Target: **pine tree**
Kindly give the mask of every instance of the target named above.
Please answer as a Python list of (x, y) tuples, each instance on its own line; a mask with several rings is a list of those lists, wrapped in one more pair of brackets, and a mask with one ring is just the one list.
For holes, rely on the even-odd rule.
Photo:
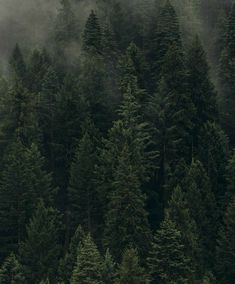
[(225, 46), (221, 54), (220, 67), (220, 87), (221, 98), (220, 101), (220, 110), (222, 119), (222, 123), (224, 128), (226, 132), (229, 136), (233, 145), (235, 140), (234, 133), (234, 127), (233, 127), (235, 119), (234, 114), (234, 109), (235, 101), (233, 92), (234, 88), (235, 64), (235, 39), (234, 35), (235, 23), (235, 5), (233, 2), (229, 16), (227, 25), (227, 29), (225, 35)]
[(2, 265), (0, 269), (0, 283), (3, 284), (10, 284), (8, 283), (15, 284), (23, 284), (25, 283), (25, 279), (22, 266), (21, 265), (18, 260), (14, 254), (11, 254), (10, 256), (6, 258)]
[(194, 125), (193, 132), (193, 142), (195, 149), (198, 145), (198, 137), (199, 131), (205, 123), (209, 121), (212, 122), (217, 120), (217, 113), (216, 94), (213, 86), (210, 80), (209, 73), (209, 67), (207, 63), (206, 55), (198, 37), (196, 37), (193, 42), (189, 50), (188, 55), (187, 65), (188, 69), (188, 75), (189, 85), (191, 92), (192, 101), (196, 109), (195, 116), (193, 121)]
[(154, 239), (148, 260), (148, 264), (152, 283), (166, 284), (173, 283), (189, 283), (189, 278), (191, 274), (189, 263), (189, 259), (187, 257), (184, 252), (185, 248), (184, 247), (181, 233), (176, 227), (175, 223), (166, 218), (162, 223), (160, 228), (155, 235)]
[(124, 252), (122, 262), (119, 268), (118, 274), (118, 278), (115, 283), (118, 284), (144, 284), (149, 283), (147, 277), (145, 270), (141, 267), (140, 262), (137, 251), (134, 249), (128, 249)]
[(228, 162), (228, 164), (226, 168), (226, 174), (227, 188), (226, 197), (226, 201), (231, 202), (232, 199), (235, 194), (235, 174), (234, 176), (235, 170), (235, 150), (233, 150), (233, 152)]
[(208, 122), (204, 124), (199, 134), (199, 139), (200, 143), (198, 149), (198, 155), (200, 160), (203, 164), (207, 173), (207, 174), (211, 181), (213, 191), (217, 202), (220, 207), (223, 206), (226, 189), (226, 183), (225, 176), (227, 163), (229, 155), (229, 143), (228, 138), (223, 131), (220, 126), (212, 122)]
[(27, 69), (22, 53), (20, 48), (18, 44), (17, 43), (13, 51), (12, 55), (10, 59), (11, 78), (13, 81), (20, 81), (26, 88), (27, 73)]
[(218, 226), (218, 214), (217, 210), (215, 197), (212, 191), (210, 181), (207, 175), (203, 166), (200, 161), (194, 161), (185, 180), (184, 188), (186, 193), (186, 200), (189, 206), (189, 212), (192, 217), (196, 222), (198, 230), (199, 236), (199, 240), (202, 245), (203, 252), (202, 253), (202, 261), (204, 258), (204, 263), (205, 267), (210, 267), (212, 264), (212, 260), (211, 258), (214, 252), (215, 248), (215, 244), (216, 234)]
[(163, 65), (164, 58), (167, 53), (169, 48), (174, 44), (179, 48), (181, 48), (181, 38), (179, 26), (179, 22), (174, 8), (171, 4), (169, 0), (167, 0), (164, 6), (160, 10), (159, 14), (155, 15), (156, 19), (156, 23), (153, 24), (153, 31), (151, 31), (150, 37), (147, 41), (148, 46), (147, 49), (147, 58), (150, 65), (151, 78), (152, 82), (150, 84), (150, 89), (152, 92), (155, 91), (160, 79), (162, 65)]
[(107, 284), (111, 284), (115, 283), (115, 281), (117, 277), (117, 266), (113, 259), (112, 255), (110, 254), (109, 249), (107, 249), (105, 255), (104, 259), (103, 264), (102, 272), (103, 276), (102, 278), (104, 283)]
[(90, 231), (96, 231), (98, 210), (97, 206), (98, 204), (98, 198), (94, 183), (94, 172), (97, 162), (97, 158), (98, 134), (92, 122), (88, 121), (84, 127), (84, 134), (78, 144), (74, 159), (71, 166), (70, 174), (70, 178), (68, 191), (69, 197), (69, 207), (71, 218), (71, 224), (72, 228), (79, 224), (86, 230)]
[(61, 0), (61, 7), (58, 14), (56, 23), (55, 28), (55, 38), (56, 42), (62, 44), (62, 47), (65, 46), (70, 43), (77, 40), (79, 36), (79, 32), (78, 27), (76, 22), (76, 18), (73, 12), (73, 9), (71, 5), (70, 0)]
[(28, 222), (40, 198), (44, 199), (46, 203), (52, 205), (55, 193), (55, 189), (53, 188), (51, 176), (44, 170), (44, 160), (41, 156), (37, 148), (34, 144), (28, 149), (19, 142), (13, 144), (8, 150), (4, 159), (3, 168), (0, 179), (0, 197), (1, 201), (0, 206), (0, 237), (1, 249), (0, 256), (1, 258), (7, 256), (12, 251), (17, 250), (19, 244), (23, 239), (25, 235), (25, 226)]
[(234, 244), (235, 244), (234, 238), (235, 234), (235, 198), (229, 204), (225, 213), (224, 218), (224, 223), (222, 227), (219, 232), (217, 242), (217, 263), (216, 270), (218, 274), (218, 280), (222, 283), (227, 284), (231, 284), (234, 282), (235, 274), (234, 264), (235, 258), (235, 248)]
[(78, 226), (72, 238), (71, 239), (69, 247), (64, 257), (61, 259), (58, 272), (59, 276), (59, 279), (61, 283), (69, 284), (71, 279), (73, 270), (75, 266), (77, 260), (77, 256), (78, 250), (85, 236), (85, 234), (81, 226)]
[(191, 280), (194, 281), (199, 276), (201, 267), (200, 268), (201, 262), (200, 255), (201, 251), (201, 247), (197, 225), (195, 221), (192, 217), (190, 213), (189, 206), (186, 201), (186, 195), (178, 185), (173, 192), (171, 198), (169, 202), (169, 209), (168, 207), (167, 212), (169, 219), (175, 223), (177, 230), (181, 231), (182, 240), (184, 247), (184, 251), (186, 256), (190, 259), (191, 275)]
[(44, 203), (40, 201), (36, 210), (27, 227), (27, 235), (24, 241), (20, 246), (20, 259), (24, 267), (27, 283), (40, 283), (40, 279), (49, 279), (51, 283), (57, 283), (56, 280), (57, 274), (56, 274), (60, 252), (60, 236), (62, 228), (61, 217), (57, 210), (56, 210), (51, 207), (45, 207)]
[(130, 155), (131, 151), (128, 146), (124, 146), (123, 151), (119, 157), (118, 165), (114, 174), (114, 179), (111, 185), (112, 191), (110, 195), (110, 200), (106, 217), (105, 232), (104, 240), (105, 246), (110, 248), (112, 254), (116, 259), (120, 259), (120, 257), (126, 247), (135, 247), (141, 255), (146, 254), (151, 238), (147, 217), (147, 214), (144, 208), (145, 204), (145, 197), (141, 191), (139, 178), (132, 163)]
[(102, 35), (101, 30), (98, 19), (95, 12), (92, 10), (88, 18), (86, 23), (84, 32), (83, 37), (83, 49), (84, 51), (89, 53), (100, 54), (102, 51)]
[(165, 57), (164, 63), (162, 67), (161, 82), (157, 94), (153, 96), (150, 101), (147, 116), (154, 131), (153, 135), (156, 137), (157, 147), (160, 153), (160, 165), (158, 182), (161, 187), (163, 203), (168, 202), (172, 189), (168, 187), (171, 182), (171, 177), (174, 177), (174, 172), (179, 162), (184, 159), (186, 163), (190, 163), (192, 156), (192, 139), (193, 117), (195, 108), (190, 97), (187, 81), (187, 73), (185, 65), (185, 59), (180, 49), (174, 44), (168, 51)]
[(77, 261), (76, 265), (73, 271), (72, 279), (71, 280), (71, 284), (78, 284), (76, 283), (85, 284), (101, 284), (103, 283), (102, 278), (102, 259), (100, 254), (90, 235), (88, 235), (83, 241), (83, 242), (79, 250), (78, 249)]

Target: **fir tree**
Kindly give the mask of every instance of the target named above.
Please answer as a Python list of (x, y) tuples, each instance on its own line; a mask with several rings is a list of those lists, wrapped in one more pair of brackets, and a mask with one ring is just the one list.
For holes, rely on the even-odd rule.
[(44, 203), (40, 201), (36, 210), (27, 227), (27, 235), (25, 240), (21, 243), (20, 248), (20, 259), (24, 267), (26, 278), (28, 283), (40, 283), (40, 279), (49, 279), (51, 283), (57, 283), (56, 280), (57, 276), (56, 274), (60, 252), (60, 236), (62, 227), (60, 214), (56, 210), (51, 207), (45, 207)]
[(71, 222), (72, 228), (76, 225), (80, 224), (85, 230), (91, 231), (95, 231), (97, 225), (97, 221), (96, 217), (98, 214), (98, 198), (94, 183), (94, 177), (93, 177), (96, 164), (97, 164), (97, 151), (98, 141), (96, 135), (97, 131), (94, 126), (92, 122), (88, 121), (85, 125), (84, 134), (78, 145), (73, 162), (71, 166), (69, 187), (68, 191), (69, 195), (69, 206), (72, 224)]
[(1, 199), (0, 208), (0, 224), (1, 236), (0, 240), (1, 246), (1, 257), (5, 257), (10, 252), (16, 250), (19, 244), (23, 239), (25, 235), (25, 224), (27, 224), (40, 198), (44, 199), (47, 204), (52, 204), (54, 199), (55, 191), (52, 185), (52, 181), (51, 177), (44, 169), (44, 161), (39, 152), (37, 147), (33, 145), (28, 149), (19, 142), (13, 144), (8, 150), (4, 159), (4, 169), (1, 173), (0, 182), (0, 195)]
[(119, 268), (117, 281), (114, 283), (119, 284), (144, 284), (149, 283), (147, 277), (145, 270), (141, 267), (140, 262), (137, 251), (133, 249), (128, 249), (124, 252), (122, 262)]
[(69, 247), (64, 257), (61, 259), (58, 272), (60, 282), (65, 284), (69, 284), (71, 279), (73, 270), (76, 264), (78, 251), (85, 236), (85, 234), (81, 226), (78, 226), (74, 234), (71, 239)]
[(88, 235), (83, 241), (82, 245), (78, 251), (77, 262), (72, 274), (71, 284), (75, 284), (79, 283), (84, 284), (101, 284), (103, 283), (102, 278), (102, 259), (99, 252), (90, 235)]
[(10, 284), (8, 283), (15, 284), (23, 284), (25, 283), (25, 279), (22, 266), (21, 265), (18, 260), (14, 254), (11, 254), (10, 256), (6, 258), (2, 265), (0, 269), (0, 283), (3, 284)]
[(27, 74), (27, 70), (25, 62), (20, 48), (18, 44), (16, 44), (11, 57), (10, 60), (11, 75), (11, 79), (14, 81), (20, 81), (24, 86), (24, 87), (26, 86)]
[(179, 22), (174, 8), (171, 4), (169, 0), (167, 0), (165, 4), (161, 9), (159, 14), (155, 15), (156, 19), (156, 23), (153, 24), (153, 30), (150, 37), (147, 41), (148, 46), (147, 49), (147, 58), (150, 65), (151, 78), (152, 82), (150, 84), (150, 90), (155, 91), (160, 79), (161, 70), (164, 60), (166, 54), (173, 43), (177, 45), (177, 47), (181, 48), (181, 38), (179, 26)]
[(62, 47), (78, 39), (79, 36), (78, 33), (79, 32), (72, 6), (71, 5), (70, 0), (61, 0), (61, 7), (58, 14), (56, 23), (55, 28), (55, 38), (56, 42), (62, 44)]
[(148, 264), (152, 283), (166, 284), (173, 283), (188, 283), (191, 275), (189, 260), (185, 254), (184, 250), (185, 251), (181, 233), (176, 227), (175, 223), (166, 218), (162, 223), (160, 228), (155, 235), (154, 239), (148, 260)]
[(104, 259), (103, 264), (102, 272), (103, 276), (102, 278), (104, 283), (107, 284), (111, 284), (115, 283), (115, 281), (117, 277), (117, 266), (113, 259), (112, 255), (110, 254), (109, 249), (107, 249), (105, 255)]
[(217, 120), (217, 113), (216, 94), (213, 86), (210, 80), (209, 73), (209, 67), (207, 63), (206, 55), (198, 37), (196, 37), (192, 44), (188, 53), (188, 59), (187, 63), (188, 69), (188, 75), (189, 85), (191, 92), (192, 101), (196, 109), (195, 116), (193, 121), (194, 125), (193, 131), (194, 147), (196, 148), (198, 145), (198, 137), (199, 131), (205, 123), (209, 121), (213, 122), (213, 121)]
[(235, 243), (234, 239), (235, 233), (235, 200), (233, 199), (229, 204), (225, 213), (224, 219), (224, 223), (219, 232), (217, 242), (217, 265), (216, 270), (218, 274), (218, 280), (222, 283), (227, 284), (231, 284), (234, 282), (235, 272), (234, 266), (235, 256), (235, 249), (234, 245)]
[(102, 51), (102, 36), (101, 29), (99, 23), (99, 21), (94, 11), (92, 10), (88, 18), (86, 23), (84, 32), (83, 37), (83, 50), (86, 52), (91, 53), (95, 53), (100, 54)]
[(215, 248), (215, 244), (216, 234), (218, 226), (218, 214), (217, 210), (215, 197), (212, 191), (210, 181), (201, 162), (197, 161), (194, 161), (185, 180), (185, 184), (184, 186), (186, 194), (186, 200), (189, 206), (189, 212), (192, 217), (196, 222), (198, 230), (199, 235), (199, 239), (202, 245), (203, 251), (202, 255), (204, 260), (204, 265), (207, 265), (210, 269), (211, 261), (211, 256), (213, 255)]
[(151, 238), (147, 217), (147, 214), (144, 208), (145, 204), (145, 197), (141, 191), (140, 186), (140, 182), (136, 171), (132, 164), (130, 155), (131, 151), (128, 146), (124, 146), (123, 151), (119, 157), (118, 165), (114, 174), (114, 179), (111, 185), (112, 187), (112, 191), (110, 195), (110, 200), (106, 217), (105, 232), (104, 242), (106, 247), (109, 247), (112, 253), (116, 259), (120, 259), (120, 257), (126, 247), (135, 247), (142, 256), (147, 252)]
[(234, 177), (235, 169), (235, 150), (233, 150), (233, 152), (228, 162), (228, 164), (226, 168), (226, 176), (227, 186), (226, 199), (225, 201), (231, 202), (232, 199), (235, 194), (235, 175)]

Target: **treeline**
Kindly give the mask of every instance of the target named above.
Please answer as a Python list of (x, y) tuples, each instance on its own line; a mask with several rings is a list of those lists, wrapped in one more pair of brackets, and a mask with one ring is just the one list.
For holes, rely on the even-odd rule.
[(0, 261), (0, 283), (32, 283), (113, 284), (174, 283), (233, 284), (235, 277), (235, 249), (234, 245), (235, 227), (235, 152), (231, 151), (235, 143), (235, 98), (234, 94), (235, 74), (235, 6), (219, 6), (218, 14), (224, 14), (221, 32), (221, 44), (218, 51), (219, 56), (216, 89), (212, 83), (207, 57), (198, 35), (191, 35), (190, 40), (184, 36), (176, 10), (169, 0), (160, 2), (139, 1), (135, 9), (123, 1), (99, 1), (96, 11), (91, 11), (84, 27), (79, 24), (75, 1), (62, 0), (51, 39), (42, 51), (36, 49), (29, 53), (23, 52), (17, 43), (9, 62), (9, 74), (0, 80)]

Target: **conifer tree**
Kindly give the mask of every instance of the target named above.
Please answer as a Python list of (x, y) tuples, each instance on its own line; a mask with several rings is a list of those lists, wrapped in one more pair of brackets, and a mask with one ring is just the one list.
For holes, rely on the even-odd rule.
[(97, 19), (96, 13), (92, 10), (88, 18), (86, 23), (84, 32), (83, 37), (83, 50), (86, 52), (96, 54), (101, 54), (102, 50), (102, 34), (98, 18)]
[(231, 140), (233, 145), (235, 140), (234, 133), (234, 127), (233, 127), (235, 119), (234, 115), (235, 111), (234, 110), (235, 100), (233, 91), (234, 89), (235, 64), (235, 39), (234, 35), (235, 23), (235, 4), (233, 3), (230, 13), (228, 18), (227, 29), (225, 33), (225, 45), (223, 50), (221, 54), (220, 67), (220, 91), (221, 95), (220, 104), (220, 108), (223, 126), (226, 132), (229, 136)]
[(192, 101), (195, 107), (195, 116), (193, 122), (194, 125), (193, 130), (193, 141), (195, 149), (198, 145), (198, 137), (199, 131), (205, 123), (209, 121), (212, 122), (217, 120), (217, 111), (216, 94), (213, 86), (210, 80), (209, 73), (209, 67), (207, 63), (206, 55), (198, 37), (196, 37), (193, 42), (189, 50), (188, 55), (187, 65), (188, 69), (188, 75), (189, 85), (191, 92)]
[(94, 126), (93, 122), (89, 121), (84, 125), (84, 134), (78, 144), (74, 159), (71, 166), (69, 186), (68, 190), (69, 196), (69, 207), (71, 218), (71, 225), (72, 229), (79, 224), (87, 231), (96, 231), (97, 221), (96, 217), (98, 214), (98, 198), (97, 193), (94, 182), (94, 172), (97, 162), (97, 157), (98, 135), (97, 131)]
[(61, 7), (58, 14), (56, 23), (55, 28), (55, 38), (56, 42), (62, 44), (62, 47), (78, 39), (79, 36), (78, 31), (79, 33), (78, 27), (76, 22), (76, 18), (73, 12), (73, 9), (71, 5), (70, 0), (61, 0)]
[(199, 235), (199, 239), (202, 245), (203, 251), (202, 255), (204, 260), (205, 265), (210, 268), (211, 262), (211, 255), (213, 255), (215, 248), (215, 244), (216, 234), (218, 226), (218, 214), (217, 210), (215, 197), (212, 191), (210, 181), (207, 175), (203, 166), (200, 161), (194, 161), (185, 180), (185, 184), (186, 200), (189, 206), (189, 210), (192, 217), (196, 222), (198, 230)]
[(171, 4), (169, 0), (167, 0), (165, 4), (161, 9), (159, 13), (154, 18), (156, 17), (153, 30), (151, 33), (150, 37), (147, 41), (148, 46), (147, 49), (147, 58), (150, 65), (150, 69), (152, 81), (150, 85), (150, 90), (155, 92), (160, 78), (162, 65), (163, 65), (164, 58), (169, 49), (172, 45), (174, 43), (177, 47), (181, 48), (181, 38), (178, 18), (174, 8)]
[(122, 262), (119, 268), (117, 281), (114, 283), (119, 284), (145, 284), (149, 283), (147, 277), (145, 270), (141, 267), (140, 262), (137, 251), (134, 249), (128, 249), (124, 251)]
[(141, 191), (139, 178), (131, 160), (131, 149), (129, 149), (127, 145), (123, 147), (123, 152), (119, 154), (119, 158), (118, 165), (114, 174), (114, 179), (111, 185), (112, 191), (110, 194), (110, 200), (106, 217), (104, 242), (105, 246), (110, 248), (112, 254), (116, 259), (120, 259), (121, 255), (124, 251), (126, 247), (135, 247), (141, 255), (145, 255), (148, 249), (151, 238), (147, 217), (147, 214), (145, 210), (145, 197)]
[(14, 254), (11, 254), (10, 256), (6, 258), (2, 265), (0, 269), (0, 283), (3, 284), (10, 284), (8, 283), (15, 284), (23, 284), (25, 283), (25, 279), (22, 266), (21, 265), (18, 260)]
[(235, 249), (234, 245), (235, 227), (235, 200), (234, 197), (229, 204), (226, 210), (224, 217), (224, 223), (219, 232), (217, 242), (217, 265), (216, 270), (218, 274), (218, 279), (220, 283), (231, 284), (233, 283), (235, 275), (234, 263), (235, 259)]
[(184, 192), (182, 191), (181, 187), (177, 186), (173, 192), (171, 198), (169, 202), (169, 208), (167, 209), (167, 213), (171, 221), (175, 223), (177, 229), (181, 232), (182, 240), (184, 246), (184, 250), (185, 254), (190, 260), (190, 265), (192, 273), (191, 272), (192, 277), (190, 277), (193, 282), (199, 276), (201, 267), (200, 267), (202, 259), (200, 259), (201, 247), (197, 225), (195, 221), (192, 217), (190, 213), (189, 206), (186, 201), (186, 197)]
[(224, 201), (224, 197), (226, 190), (226, 183), (225, 176), (227, 163), (229, 155), (229, 142), (227, 137), (224, 132), (218, 124), (212, 122), (208, 122), (204, 124), (199, 134), (199, 139), (200, 143), (198, 149), (198, 155), (200, 160), (203, 164), (207, 173), (207, 174), (210, 179), (212, 185), (212, 189), (216, 198), (217, 203), (220, 207), (223, 206)]
[(102, 259), (100, 254), (90, 235), (88, 235), (83, 241), (78, 251), (77, 260), (77, 262), (72, 275), (71, 284), (78, 284), (76, 283), (85, 284), (103, 284), (102, 277)]
[(50, 283), (56, 283), (57, 274), (56, 274), (60, 252), (60, 240), (61, 242), (60, 236), (62, 228), (61, 217), (57, 210), (56, 210), (51, 207), (45, 207), (44, 203), (40, 201), (36, 210), (27, 227), (27, 235), (24, 241), (20, 246), (20, 258), (21, 262), (24, 267), (26, 278), (28, 283), (40, 283), (40, 279), (46, 279), (50, 280)]
[(233, 152), (229, 160), (228, 159), (228, 164), (226, 168), (226, 173), (227, 189), (225, 201), (229, 202), (227, 203), (231, 202), (232, 199), (235, 194), (235, 175), (234, 177), (235, 169), (235, 150), (233, 150)]
[(61, 260), (60, 262), (58, 271), (60, 283), (61, 282), (65, 284), (69, 284), (71, 279), (73, 270), (75, 266), (77, 259), (77, 254), (83, 240), (85, 236), (85, 234), (81, 226), (78, 226), (74, 234), (71, 239), (68, 250), (67, 251), (65, 255)]
[(0, 182), (0, 197), (1, 201), (0, 206), (0, 228), (1, 258), (7, 256), (11, 251), (15, 251), (25, 235), (25, 226), (28, 222), (39, 200), (40, 199), (44, 199), (47, 205), (52, 205), (55, 194), (55, 189), (53, 188), (51, 176), (44, 169), (44, 160), (41, 156), (37, 148), (34, 144), (28, 149), (19, 142), (12, 144), (8, 150), (4, 159), (3, 169), (1, 173)]
[(11, 57), (10, 60), (11, 75), (11, 79), (14, 81), (20, 81), (26, 88), (27, 72), (27, 68), (20, 48), (18, 44), (16, 44)]
[(117, 266), (113, 259), (112, 255), (110, 254), (109, 249), (107, 249), (104, 258), (102, 272), (103, 276), (102, 278), (104, 283), (107, 284), (113, 284), (117, 278)]
[(171, 283), (188, 283), (191, 275), (189, 260), (185, 254), (184, 249), (185, 251), (181, 233), (176, 227), (175, 223), (166, 217), (166, 218), (162, 223), (160, 228), (155, 235), (154, 239), (148, 260), (148, 264), (152, 283), (166, 284)]

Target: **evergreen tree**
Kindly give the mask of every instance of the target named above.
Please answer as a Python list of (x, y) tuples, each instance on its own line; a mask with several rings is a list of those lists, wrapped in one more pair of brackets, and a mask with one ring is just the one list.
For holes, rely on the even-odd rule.
[(167, 0), (165, 4), (161, 9), (159, 13), (156, 13), (154, 19), (155, 23), (153, 23), (152, 29), (149, 37), (146, 44), (148, 44), (147, 51), (147, 58), (150, 65), (150, 69), (152, 81), (150, 84), (150, 89), (152, 92), (155, 91), (160, 78), (161, 70), (164, 60), (165, 55), (167, 54), (168, 50), (174, 42), (178, 48), (181, 48), (181, 38), (178, 18), (174, 8), (171, 4), (169, 0)]
[(131, 151), (128, 146), (124, 146), (123, 151), (119, 157), (118, 165), (114, 174), (114, 179), (111, 185), (112, 189), (110, 196), (110, 200), (106, 217), (105, 232), (104, 242), (106, 247), (109, 247), (112, 253), (116, 259), (120, 259), (120, 257), (126, 247), (135, 247), (141, 255), (146, 254), (151, 238), (147, 217), (147, 214), (144, 208), (145, 204), (145, 197), (141, 192), (139, 179), (131, 160)]
[(60, 3), (61, 3), (61, 7), (58, 14), (56, 23), (55, 28), (55, 37), (56, 43), (62, 44), (62, 47), (78, 39), (79, 35), (78, 32), (79, 32), (72, 6), (71, 5), (70, 0), (61, 0)]
[(193, 121), (194, 125), (193, 132), (193, 141), (195, 149), (198, 145), (198, 137), (199, 131), (206, 122), (209, 121), (213, 122), (213, 121), (217, 120), (217, 115), (216, 94), (213, 86), (210, 80), (209, 73), (209, 67), (207, 63), (206, 55), (198, 37), (196, 37), (192, 44), (188, 53), (188, 59), (187, 63), (188, 69), (188, 75), (189, 85), (191, 92), (192, 101), (196, 109), (195, 116)]
[(219, 125), (211, 122), (207, 122), (200, 131), (199, 135), (199, 139), (200, 143), (198, 149), (198, 155), (200, 160), (203, 164), (207, 173), (207, 174), (210, 179), (212, 185), (212, 189), (216, 198), (217, 203), (220, 207), (223, 206), (224, 201), (224, 197), (226, 190), (226, 183), (225, 176), (227, 163), (229, 155), (229, 142), (227, 137), (224, 132)]
[(226, 168), (226, 174), (227, 188), (226, 197), (226, 201), (231, 202), (232, 199), (235, 194), (235, 175), (234, 177), (235, 169), (235, 150), (233, 150), (233, 152), (228, 162), (228, 164)]
[(23, 284), (25, 283), (25, 279), (22, 267), (18, 260), (14, 254), (11, 254), (10, 256), (6, 258), (2, 265), (0, 269), (0, 283), (3, 284)]
[(185, 194), (178, 185), (173, 192), (171, 198), (169, 202), (169, 208), (167, 209), (167, 213), (171, 221), (175, 223), (177, 230), (181, 231), (182, 240), (184, 247), (185, 255), (190, 259), (191, 273), (192, 276), (190, 277), (193, 282), (199, 277), (201, 266), (200, 268), (201, 262), (200, 255), (201, 251), (201, 247), (197, 225), (195, 221), (191, 216), (189, 208), (190, 205), (187, 204)]
[(95, 167), (97, 163), (97, 150), (98, 142), (97, 131), (91, 121), (88, 121), (84, 127), (84, 134), (81, 140), (79, 141), (75, 157), (71, 166), (69, 187), (68, 191), (69, 195), (69, 205), (70, 213), (72, 221), (72, 228), (74, 228), (74, 225), (80, 224), (85, 230), (91, 231), (95, 231), (97, 225), (97, 221), (96, 217), (98, 214), (98, 198), (94, 183), (94, 173)]
[(144, 284), (149, 283), (147, 279), (147, 276), (144, 270), (140, 265), (140, 262), (137, 251), (133, 249), (128, 249), (124, 252), (122, 262), (119, 268), (117, 281), (114, 283), (121, 284)]
[(101, 284), (103, 283), (102, 278), (102, 259), (99, 252), (90, 235), (88, 235), (83, 241), (83, 242), (78, 251), (77, 262), (72, 274), (71, 284), (78, 284), (76, 283), (85, 284)]
[(37, 147), (33, 145), (28, 149), (19, 142), (12, 145), (8, 150), (4, 159), (3, 169), (1, 173), (0, 182), (0, 197), (1, 201), (0, 206), (0, 238), (1, 258), (7, 256), (11, 251), (15, 251), (25, 235), (25, 226), (29, 220), (40, 198), (44, 199), (47, 204), (52, 204), (55, 193), (52, 183), (51, 177), (44, 169), (44, 161), (39, 152)]
[(233, 145), (235, 140), (234, 133), (234, 127), (233, 127), (235, 119), (234, 114), (235, 113), (234, 108), (235, 102), (233, 90), (234, 90), (235, 61), (235, 44), (234, 46), (235, 40), (234, 34), (235, 24), (235, 4), (233, 3), (229, 16), (227, 26), (225, 37), (225, 46), (223, 50), (221, 55), (220, 70), (220, 90), (221, 96), (220, 103), (222, 122), (224, 128), (226, 132), (229, 136), (231, 141)]
[(13, 51), (12, 55), (10, 59), (11, 78), (13, 81), (19, 81), (25, 86), (26, 86), (27, 74), (27, 69), (22, 53), (20, 48), (18, 44), (17, 43)]
[(107, 284), (111, 284), (115, 283), (115, 281), (117, 277), (117, 271), (116, 264), (113, 259), (112, 255), (110, 254), (109, 249), (107, 249), (105, 255), (103, 263), (102, 273), (103, 275), (102, 280), (103, 278), (103, 283)]
[(49, 279), (51, 283), (56, 283), (57, 274), (56, 274), (60, 252), (60, 235), (62, 227), (60, 214), (56, 210), (51, 207), (45, 207), (44, 203), (40, 201), (36, 210), (27, 227), (27, 235), (25, 240), (21, 243), (20, 248), (20, 259), (24, 267), (27, 283), (40, 283), (40, 279)]
[(222, 283), (227, 284), (231, 284), (234, 282), (235, 272), (234, 266), (235, 256), (235, 249), (234, 245), (235, 243), (234, 239), (235, 233), (235, 200), (233, 199), (229, 204), (225, 213), (224, 219), (224, 223), (222, 227), (219, 232), (217, 242), (217, 265), (216, 270), (218, 274), (218, 280)]
[(94, 11), (92, 10), (88, 18), (86, 23), (84, 32), (83, 37), (83, 49), (85, 52), (99, 54), (102, 52), (102, 34), (98, 19)]
[(171, 221), (167, 217), (162, 223), (160, 228), (155, 235), (154, 239), (148, 260), (148, 264), (152, 283), (166, 284), (173, 283), (189, 283), (189, 278), (191, 274), (189, 263), (189, 259), (187, 257), (184, 252), (184, 247), (181, 233), (176, 227), (175, 223)]
[(71, 279), (73, 270), (75, 266), (77, 259), (77, 254), (83, 240), (85, 236), (83, 229), (79, 226), (78, 226), (72, 238), (71, 239), (69, 247), (64, 257), (61, 259), (58, 272), (60, 282), (65, 284), (69, 284)]
[(218, 226), (218, 214), (216, 204), (215, 197), (212, 191), (210, 181), (201, 162), (197, 161), (194, 161), (185, 180), (185, 184), (184, 186), (186, 194), (186, 200), (189, 206), (189, 210), (192, 217), (196, 222), (198, 230), (199, 235), (199, 239), (202, 245), (203, 251), (203, 255), (204, 263), (205, 267), (210, 267), (212, 265), (211, 258), (214, 252), (215, 248), (215, 244), (216, 234)]

